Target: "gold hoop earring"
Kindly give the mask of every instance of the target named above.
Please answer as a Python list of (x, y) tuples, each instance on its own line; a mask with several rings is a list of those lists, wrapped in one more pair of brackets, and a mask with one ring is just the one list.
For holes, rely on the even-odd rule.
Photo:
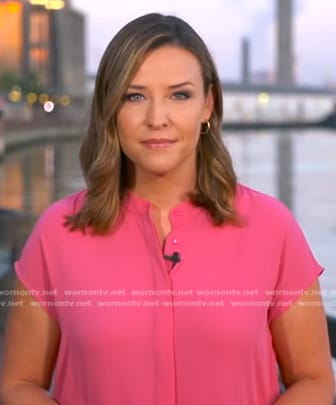
[[(203, 135), (208, 133), (211, 127), (210, 121), (208, 119), (207, 121), (201, 124), (201, 129), (200, 134)], [(203, 127), (206, 126), (206, 128)]]

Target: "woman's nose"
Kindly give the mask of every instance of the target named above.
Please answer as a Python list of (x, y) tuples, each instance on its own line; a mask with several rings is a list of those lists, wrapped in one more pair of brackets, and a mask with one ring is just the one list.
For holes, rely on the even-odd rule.
[(147, 118), (147, 125), (152, 128), (157, 129), (164, 127), (168, 124), (168, 114), (167, 107), (164, 101), (151, 101), (148, 106), (146, 120)]

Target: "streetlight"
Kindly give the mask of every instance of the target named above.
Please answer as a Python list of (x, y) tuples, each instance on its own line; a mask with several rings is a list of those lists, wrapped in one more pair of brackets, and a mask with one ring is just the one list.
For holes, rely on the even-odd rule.
[(64, 8), (65, 6), (65, 1), (63, 0), (29, 0), (30, 4), (36, 6), (42, 6), (49, 10), (60, 10)]

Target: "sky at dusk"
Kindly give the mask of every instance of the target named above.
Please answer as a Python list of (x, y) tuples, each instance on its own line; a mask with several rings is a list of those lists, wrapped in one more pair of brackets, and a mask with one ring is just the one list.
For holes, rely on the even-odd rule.
[[(87, 15), (87, 69), (91, 74), (96, 71), (100, 58), (105, 48), (111, 39), (122, 26), (132, 19), (149, 12), (161, 12), (165, 14), (173, 14), (184, 19), (194, 27), (206, 42), (216, 62), (220, 76), (224, 80), (240, 80), (240, 47), (241, 39), (245, 36), (250, 37), (251, 45), (252, 71), (261, 70), (274, 71), (275, 53), (275, 0), (209, 0), (205, 2), (193, 0), (123, 0), (119, 1), (101, 0), (72, 0), (73, 6)], [(294, 0), (295, 8), (294, 27), (296, 71), (299, 84), (321, 85), (327, 82), (336, 82), (336, 0)]]

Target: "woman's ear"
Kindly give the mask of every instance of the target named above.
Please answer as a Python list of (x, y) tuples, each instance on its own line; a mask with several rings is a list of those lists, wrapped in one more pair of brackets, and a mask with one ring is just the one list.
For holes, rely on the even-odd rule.
[(210, 84), (208, 91), (205, 98), (205, 104), (204, 117), (204, 121), (208, 121), (210, 118), (214, 108), (214, 93), (213, 86), (214, 85)]

